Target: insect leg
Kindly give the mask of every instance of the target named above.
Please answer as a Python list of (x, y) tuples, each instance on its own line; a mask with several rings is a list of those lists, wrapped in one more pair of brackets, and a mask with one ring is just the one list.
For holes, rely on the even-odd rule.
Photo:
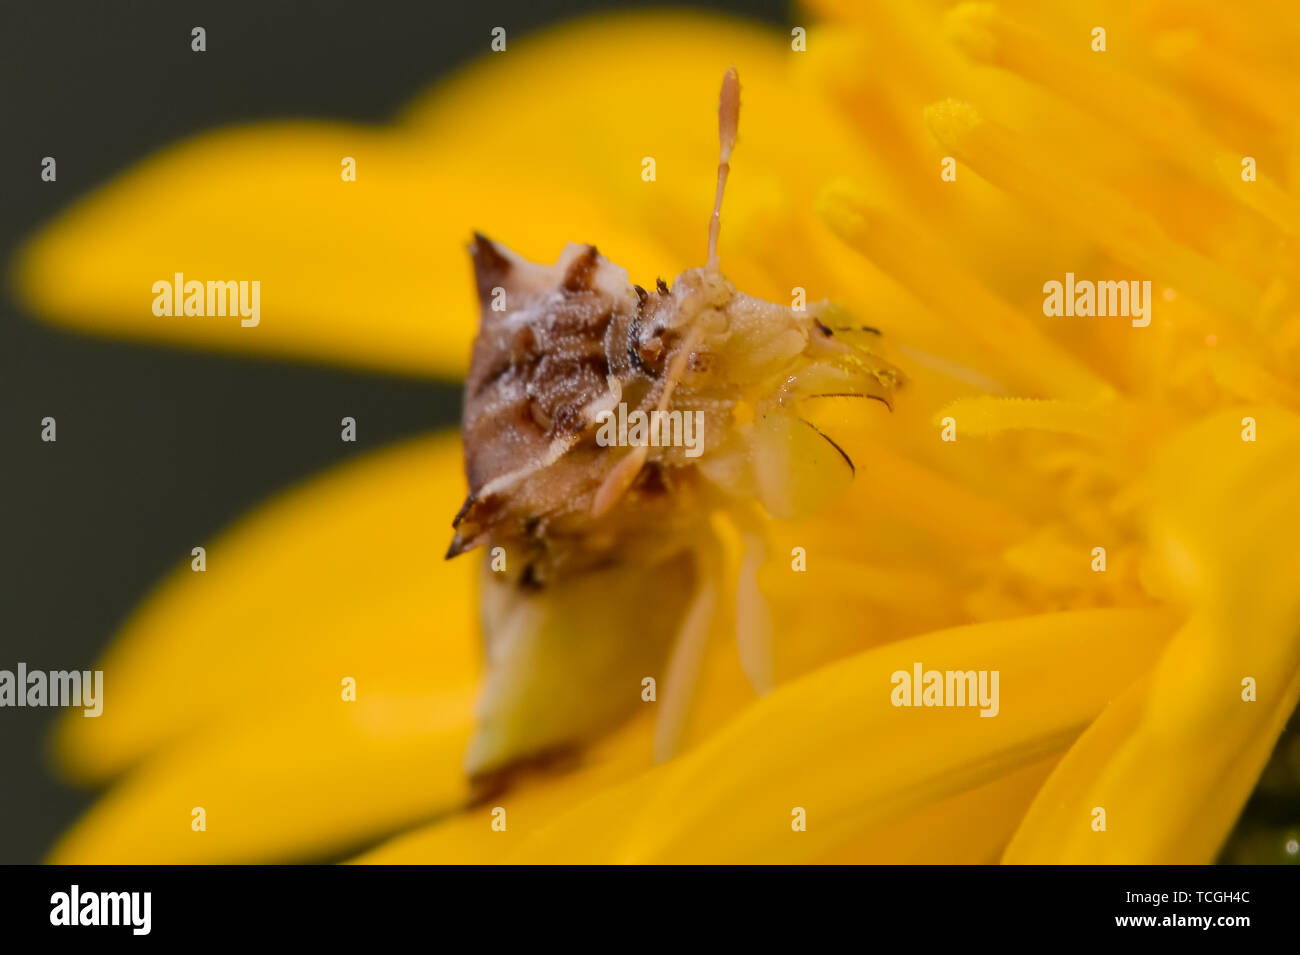
[(707, 538), (696, 547), (696, 588), (670, 652), (664, 690), (655, 726), (654, 757), (657, 763), (665, 762), (677, 754), (690, 712), (703, 660), (713, 627), (724, 576), (724, 563), (719, 544), (715, 539)]
[(735, 603), (736, 630), (738, 653), (742, 669), (755, 692), (761, 696), (770, 692), (774, 684), (773, 638), (771, 616), (767, 602), (758, 585), (758, 572), (767, 560), (768, 552), (767, 540), (758, 521), (742, 520), (740, 530), (743, 547), (736, 589)]

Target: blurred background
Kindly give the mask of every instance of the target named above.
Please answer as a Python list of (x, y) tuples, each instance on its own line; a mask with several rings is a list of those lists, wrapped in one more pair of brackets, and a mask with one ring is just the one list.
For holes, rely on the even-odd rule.
[[(457, 420), (459, 391), (432, 382), (97, 339), (38, 324), (14, 304), (6, 281), (0, 309), (0, 668), (79, 669), (90, 667), (134, 605), (191, 551), (264, 498), (336, 461)], [(223, 125), (268, 118), (319, 117), (381, 124), (433, 81), (484, 52), (491, 26), (506, 25), (512, 39), (567, 18), (613, 5), (584, 0), (451, 3), (390, 0), (304, 2), (149, 0), (110, 4), (94, 0), (8, 0), (0, 6), (0, 124), (7, 148), (0, 150), (0, 259), (8, 262), (17, 243), (64, 206), (170, 142)], [(0, 709), (0, 863), (38, 862), (58, 832), (90, 803), (92, 795), (63, 786), (50, 775), (44, 752), (56, 709)], [(1294, 784), (1276, 754), (1222, 859), (1241, 862), (1277, 852), (1256, 834), (1300, 820)], [(711, 0), (692, 6), (741, 12), (778, 25), (795, 21), (785, 0)], [(357, 444), (340, 443), (337, 424), (344, 413), (364, 421)], [(189, 53), (189, 30), (199, 24), (207, 29), (207, 54)], [(39, 422), (47, 414), (58, 418), (58, 443), (39, 441)], [(48, 154), (58, 159), (57, 183), (39, 180), (40, 159)], [(1300, 753), (1300, 735), (1292, 726), (1277, 751)]]
[[(14, 304), (6, 276), (0, 323), (0, 669), (79, 669), (91, 666), (132, 607), (191, 551), (263, 498), (338, 460), (458, 419), (459, 390), (425, 381), (95, 339), (39, 324)], [(506, 24), (512, 38), (605, 5), (587, 0), (449, 3), (387, 0), (306, 2), (137, 0), (121, 3), (8, 0), (0, 6), (0, 233), (0, 259), (8, 262), (18, 242), (67, 204), (167, 144), (214, 127), (256, 119), (312, 116), (381, 124), (434, 80), (484, 52), (493, 25)], [(56, 836), (92, 799), (52, 779), (44, 753), (56, 709), (0, 709), (0, 863), (36, 863)], [(762, 20), (785, 22), (783, 0), (712, 0), (695, 6), (743, 11)], [(356, 445), (339, 442), (338, 421), (345, 412), (365, 422)], [(191, 55), (188, 35), (195, 24), (207, 29), (207, 55)], [(50, 414), (58, 420), (58, 443), (39, 441), (40, 419)], [(57, 182), (39, 180), (41, 157), (57, 157)]]

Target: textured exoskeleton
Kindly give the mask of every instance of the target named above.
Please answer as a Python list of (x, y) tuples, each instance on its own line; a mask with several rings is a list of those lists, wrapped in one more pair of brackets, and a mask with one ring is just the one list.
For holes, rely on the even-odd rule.
[[(551, 267), (531, 263), (478, 234), (471, 248), (482, 312), (466, 387), (462, 426), (469, 494), (456, 517), (449, 557), (489, 544), (482, 584), (487, 671), (466, 767), (477, 777), (581, 741), (605, 729), (641, 701), (643, 677), (664, 683), (656, 747), (661, 757), (672, 753), (682, 728), (703, 645), (725, 595), (740, 593), (735, 613), (746, 671), (760, 692), (771, 683), (768, 638), (753, 579), (726, 588), (712, 522), (718, 514), (734, 518), (747, 545), (761, 555), (761, 511), (778, 518), (798, 517), (822, 505), (852, 477), (852, 463), (833, 441), (799, 415), (800, 402), (815, 396), (850, 395), (890, 402), (900, 374), (867, 346), (870, 334), (847, 341), (826, 302), (798, 311), (740, 293), (719, 270), (716, 257), (719, 211), (738, 110), (738, 85), (732, 70), (724, 81), (720, 117), (722, 153), (707, 264), (648, 289), (629, 283), (627, 273), (588, 245), (570, 244)], [(601, 440), (605, 422), (637, 411), (664, 427), (620, 444)], [(693, 447), (669, 440), (686, 415), (699, 427)], [(751, 578), (759, 559), (744, 561)]]

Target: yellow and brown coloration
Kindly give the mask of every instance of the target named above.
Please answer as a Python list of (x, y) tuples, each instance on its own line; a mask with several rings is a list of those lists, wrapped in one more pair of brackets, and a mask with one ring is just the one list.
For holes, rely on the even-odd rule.
[[(626, 272), (600, 255), (594, 245), (569, 244), (553, 267), (532, 264), (479, 234), (471, 247), (482, 311), (466, 387), (462, 427), (469, 495), (455, 519), (449, 558), (484, 544), (505, 550), (505, 571), (485, 563), (483, 608), (488, 670), (467, 765), (477, 776), (576, 743), (623, 715), (640, 699), (643, 676), (666, 677), (656, 745), (661, 758), (671, 754), (682, 730), (696, 670), (725, 589), (712, 518), (721, 514), (735, 522), (749, 555), (741, 564), (750, 579), (763, 554), (760, 505), (773, 517), (797, 517), (816, 509), (853, 476), (853, 464), (832, 440), (798, 415), (801, 401), (833, 395), (872, 398), (888, 405), (901, 379), (896, 369), (871, 351), (874, 330), (843, 326), (829, 302), (795, 310), (740, 293), (722, 274), (716, 261), (720, 211), (739, 110), (739, 80), (732, 69), (724, 77), (720, 105), (721, 160), (709, 238), (709, 262), (651, 290), (629, 284)], [(622, 403), (630, 411), (702, 413), (703, 452), (689, 458), (681, 447), (603, 447), (595, 440), (599, 416)], [(761, 602), (753, 579), (739, 581), (735, 612), (745, 670), (760, 693), (770, 686), (770, 652)]]

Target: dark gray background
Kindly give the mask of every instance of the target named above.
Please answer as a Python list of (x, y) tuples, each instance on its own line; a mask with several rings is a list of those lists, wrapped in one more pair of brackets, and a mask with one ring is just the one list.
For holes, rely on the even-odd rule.
[[(0, 299), (0, 668), (67, 669), (89, 667), (129, 610), (196, 541), (208, 538), (265, 496), (337, 460), (456, 419), (457, 391), (428, 382), (98, 340), (36, 324), (10, 300)], [(367, 0), (183, 2), (179, 0), (1, 0), (0, 22), (0, 261), (7, 262), (16, 243), (65, 204), (165, 144), (214, 126), (243, 120), (303, 116), (382, 122), (432, 80), (483, 52), (491, 26), (505, 25), (512, 37), (603, 4), (589, 0), (446, 3)], [(0, 710), (0, 862), (34, 862), (91, 797), (59, 785), (49, 775), (42, 753), (53, 710)], [(1248, 842), (1263, 839), (1263, 857), (1275, 859), (1278, 826), (1297, 824), (1294, 780), (1276, 758), (1272, 778), (1251, 803)], [(788, 20), (785, 0), (713, 0), (695, 5), (742, 10), (779, 24)], [(341, 444), (336, 424), (344, 412), (366, 422), (356, 446)], [(208, 51), (200, 57), (189, 51), (189, 30), (196, 24), (207, 28)], [(39, 442), (39, 420), (48, 413), (58, 419), (58, 443)], [(39, 160), (49, 154), (58, 159), (58, 182), (39, 180)]]

